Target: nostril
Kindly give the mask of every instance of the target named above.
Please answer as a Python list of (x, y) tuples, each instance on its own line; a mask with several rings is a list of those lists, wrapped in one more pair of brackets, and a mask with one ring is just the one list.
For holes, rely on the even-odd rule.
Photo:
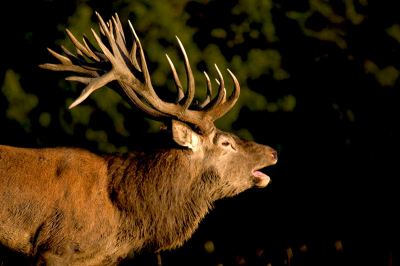
[(271, 155), (274, 161), (275, 160), (276, 162), (277, 158), (277, 152), (276, 151), (272, 151), (271, 154)]

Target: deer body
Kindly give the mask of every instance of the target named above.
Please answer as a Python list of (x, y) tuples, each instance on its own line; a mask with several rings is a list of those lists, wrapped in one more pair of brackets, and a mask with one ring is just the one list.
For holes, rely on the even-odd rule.
[(98, 252), (102, 249), (108, 249), (112, 251), (113, 242), (117, 233), (118, 216), (114, 206), (110, 202), (107, 191), (108, 185), (107, 164), (104, 159), (81, 149), (58, 148), (54, 149), (28, 149), (0, 146), (0, 202), (2, 206), (0, 210), (0, 241), (3, 245), (32, 258), (36, 257), (38, 264), (45, 262), (52, 266), (58, 261), (67, 266), (70, 262), (72, 254), (78, 254), (84, 258), (90, 256), (87, 252), (94, 251)]
[[(41, 64), (42, 68), (58, 71), (72, 71), (84, 75), (67, 78), (88, 85), (70, 107), (78, 105), (94, 91), (113, 81), (110, 87), (125, 97), (133, 107), (138, 108), (152, 118), (165, 122), (168, 126), (166, 141), (154, 148), (145, 147), (126, 154), (98, 156), (85, 150), (73, 148), (29, 149), (0, 146), (0, 245), (30, 257), (36, 265), (115, 265), (131, 251), (146, 249), (155, 252), (180, 247), (193, 233), (216, 200), (235, 195), (254, 186), (265, 187), (270, 181), (269, 177), (258, 170), (277, 162), (277, 153), (272, 148), (242, 139), (232, 134), (218, 130), (212, 123), (231, 109), (239, 97), (240, 87), (236, 77), (228, 70), (234, 82), (234, 91), (227, 100), (222, 75), (217, 68), (220, 83), (217, 96), (211, 101), (211, 83), (207, 74), (207, 98), (201, 106), (191, 106), (194, 95), (195, 84), (186, 53), (178, 38), (187, 73), (188, 89), (185, 95), (173, 64), (168, 57), (178, 90), (177, 102), (171, 103), (161, 100), (152, 87), (142, 46), (130, 24), (133, 37), (133, 48), (129, 49), (117, 15), (107, 25), (97, 13), (100, 21), (100, 30), (109, 44), (105, 44), (94, 32), (94, 36), (102, 52), (98, 50), (84, 37), (84, 46), (67, 30), (77, 50), (77, 57), (63, 47), (66, 57), (49, 50), (62, 64)], [(83, 55), (93, 61), (87, 63)], [(139, 96), (149, 104), (144, 104)]]
[[(224, 141), (227, 136), (235, 140), (236, 151), (228, 153), (231, 148), (220, 145), (198, 143), (196, 152), (178, 147), (162, 148), (155, 150), (142, 150), (126, 154), (99, 156), (82, 149), (68, 148), (40, 149), (29, 149), (0, 146), (0, 203), (8, 208), (2, 208), (0, 214), (0, 242), (11, 249), (22, 253), (35, 259), (37, 264), (59, 265), (111, 265), (126, 257), (130, 250), (138, 251), (145, 248), (155, 252), (179, 247), (189, 238), (217, 199), (234, 195), (260, 182), (257, 178), (251, 176), (251, 168), (246, 169), (241, 160), (247, 160), (256, 155), (266, 158), (262, 164), (266, 165), (274, 161), (264, 153), (271, 153), (271, 148), (241, 139), (220, 131), (219, 142)], [(238, 176), (236, 172), (246, 171), (249, 177)], [(226, 176), (225, 170), (229, 172), (231, 176)]]

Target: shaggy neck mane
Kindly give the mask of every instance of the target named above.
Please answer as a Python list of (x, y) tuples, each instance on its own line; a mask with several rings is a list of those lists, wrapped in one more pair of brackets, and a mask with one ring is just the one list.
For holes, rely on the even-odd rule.
[(200, 163), (191, 161), (187, 150), (177, 149), (167, 149), (169, 150), (145, 151), (107, 157), (111, 177), (109, 190), (111, 199), (120, 212), (123, 226), (120, 230), (124, 231), (125, 237), (127, 233), (131, 239), (132, 247), (145, 247), (152, 251), (159, 251), (179, 247), (190, 237), (197, 228), (200, 221), (209, 211), (212, 206), (211, 178), (208, 173), (199, 173), (199, 167), (194, 167)]

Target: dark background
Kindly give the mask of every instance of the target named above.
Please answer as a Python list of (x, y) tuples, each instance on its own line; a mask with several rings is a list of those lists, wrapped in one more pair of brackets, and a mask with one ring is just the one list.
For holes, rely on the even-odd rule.
[[(233, 110), (215, 123), (219, 128), (276, 148), (279, 153), (279, 164), (264, 170), (273, 180), (265, 189), (252, 189), (233, 198), (219, 201), (192, 238), (181, 249), (161, 253), (163, 265), (339, 265), (399, 265), (398, 232), (397, 162), (399, 157), (398, 98), (400, 22), (395, 2), (359, 0), (324, 1), (243, 1), (176, 1), (43, 1), (10, 1), (2, 9), (2, 51), (0, 77), (0, 144), (24, 147), (76, 146), (102, 153), (127, 152), (150, 133), (158, 131), (159, 124), (143, 118), (140, 113), (133, 110), (114, 92), (107, 88), (99, 89), (80, 105), (72, 110), (66, 109), (80, 93), (82, 86), (63, 80), (69, 74), (52, 72), (38, 68), (38, 64), (58, 62), (47, 52), (46, 46), (61, 54), (60, 44), (74, 51), (64, 29), (68, 28), (80, 41), (83, 33), (92, 38), (90, 28), (98, 29), (94, 11), (98, 11), (107, 20), (117, 11), (128, 36), (127, 19), (131, 21), (142, 42), (154, 86), (164, 100), (172, 97), (175, 90), (170, 69), (164, 54), (168, 53), (176, 65), (182, 84), (186, 84), (184, 66), (178, 52), (175, 34), (179, 37), (186, 48), (196, 81), (196, 96), (200, 101), (204, 98), (206, 85), (202, 72), (206, 70), (212, 79), (217, 76), (213, 64), (217, 63), (227, 81), (228, 95), (233, 88), (226, 67), (237, 76), (242, 88), (241, 97)], [(123, 265), (157, 265), (156, 255), (142, 253)]]

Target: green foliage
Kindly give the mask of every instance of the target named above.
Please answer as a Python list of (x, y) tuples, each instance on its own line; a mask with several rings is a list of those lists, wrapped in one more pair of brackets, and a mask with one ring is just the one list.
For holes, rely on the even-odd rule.
[(7, 100), (8, 106), (6, 113), (7, 118), (17, 121), (24, 129), (27, 133), (31, 131), (31, 121), (29, 117), (29, 113), (38, 105), (38, 99), (36, 95), (30, 94), (25, 92), (21, 86), (20, 81), (20, 76), (13, 71), (12, 69), (8, 69), (5, 74), (4, 82), (1, 88), (1, 91)]
[(51, 117), (50, 113), (46, 112), (44, 112), (40, 114), (39, 119), (39, 124), (43, 127), (47, 128), (50, 125), (51, 121)]
[(365, 72), (373, 74), (378, 82), (383, 86), (388, 86), (393, 87), (395, 84), (399, 76), (400, 72), (398, 69), (391, 65), (381, 69), (373, 62), (369, 60), (368, 59), (365, 63)]
[(242, 14), (246, 16), (246, 18), (242, 24), (238, 27), (234, 28), (235, 34), (242, 36), (244, 32), (250, 33), (255, 36), (259, 35), (258, 34), (256, 29), (251, 29), (250, 24), (253, 23), (257, 23), (261, 24), (260, 32), (265, 36), (268, 42), (274, 42), (278, 40), (275, 30), (275, 26), (272, 19), (273, 19), (271, 11), (274, 6), (273, 0), (260, 1), (256, 0), (239, 0), (238, 4), (231, 10), (234, 15), (240, 15)]
[(400, 25), (398, 24), (394, 24), (392, 25), (387, 29), (386, 30), (387, 34), (392, 37), (398, 42), (400, 43)]
[(253, 79), (258, 79), (261, 75), (266, 74), (272, 69), (274, 79), (279, 80), (287, 79), (290, 75), (283, 69), (281, 67), (281, 56), (279, 51), (271, 49), (262, 50), (260, 49), (253, 49), (249, 52), (247, 61), (245, 64), (247, 72), (248, 70), (247, 76)]

